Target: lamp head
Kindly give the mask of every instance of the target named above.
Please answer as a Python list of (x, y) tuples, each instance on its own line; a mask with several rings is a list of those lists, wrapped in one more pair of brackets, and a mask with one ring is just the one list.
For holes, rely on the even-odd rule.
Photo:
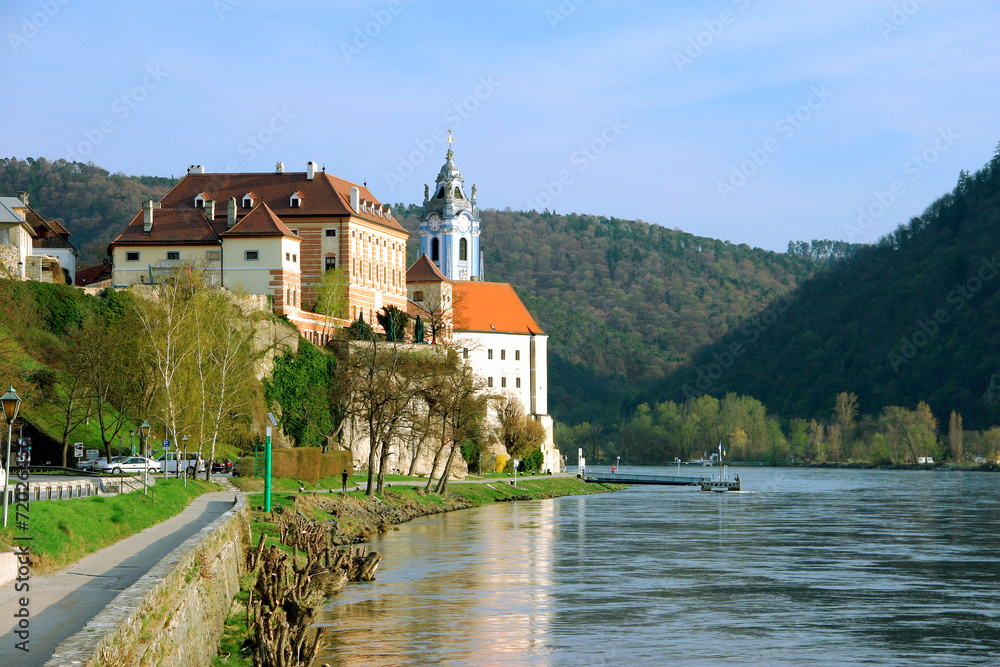
[(141, 435), (144, 439), (148, 437), (151, 427), (148, 421), (144, 421), (139, 428)]
[(13, 387), (10, 388), (0, 399), (2, 406), (5, 420), (10, 424), (16, 419), (21, 401), (20, 397), (18, 397)]

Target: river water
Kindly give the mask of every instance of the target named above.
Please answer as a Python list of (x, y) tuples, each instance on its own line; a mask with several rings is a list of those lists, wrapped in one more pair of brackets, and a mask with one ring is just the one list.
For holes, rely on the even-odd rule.
[[(742, 468), (743, 493), (708, 493), (681, 487), (633, 487), (618, 493), (496, 505), (415, 520), (371, 543), (384, 557), (375, 582), (349, 585), (328, 607), (322, 624), (330, 627), (332, 644), (319, 662), (334, 665), (721, 665), (1000, 665), (1000, 475), (986, 473)], [(672, 474), (676, 469), (632, 469), (621, 471)]]

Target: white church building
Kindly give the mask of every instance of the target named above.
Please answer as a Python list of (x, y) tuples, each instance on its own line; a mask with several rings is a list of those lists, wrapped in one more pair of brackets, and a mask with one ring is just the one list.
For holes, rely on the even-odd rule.
[(552, 439), (553, 423), (547, 407), (547, 337), (509, 283), (483, 282), (480, 246), (480, 222), (476, 205), (476, 187), (467, 197), (462, 177), (453, 160), (453, 151), (449, 148), (444, 165), (438, 174), (433, 193), (426, 186), (423, 216), (420, 223), (420, 257), (407, 271), (406, 281), (411, 314), (432, 311), (446, 323), (440, 339), (456, 348), (484, 382), (489, 393), (516, 395), (530, 417), (540, 422), (546, 433), (542, 446), (543, 471), (561, 471), (561, 457)]

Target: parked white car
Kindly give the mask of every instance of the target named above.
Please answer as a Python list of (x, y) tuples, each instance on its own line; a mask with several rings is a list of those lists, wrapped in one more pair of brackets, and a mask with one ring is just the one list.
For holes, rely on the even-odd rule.
[(146, 459), (140, 456), (123, 456), (114, 458), (109, 462), (104, 462), (95, 466), (95, 471), (102, 472), (123, 473), (141, 473), (148, 468), (149, 473), (161, 471), (161, 465), (158, 461), (151, 459)]
[(167, 473), (177, 473), (179, 467), (189, 475), (204, 472), (206, 468), (206, 462), (198, 453), (180, 452), (175, 452), (171, 451), (163, 454), (156, 460), (161, 470), (165, 469)]

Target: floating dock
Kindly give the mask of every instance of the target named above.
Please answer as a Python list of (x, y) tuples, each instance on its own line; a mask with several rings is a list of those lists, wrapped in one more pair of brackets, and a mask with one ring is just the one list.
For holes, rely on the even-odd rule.
[(624, 474), (619, 473), (609, 474), (603, 473), (594, 475), (584, 475), (583, 480), (588, 483), (621, 484), (669, 485), (680, 486), (700, 486), (703, 491), (741, 491), (741, 483), (738, 477), (733, 480), (714, 480), (707, 476), (694, 477), (690, 476)]

